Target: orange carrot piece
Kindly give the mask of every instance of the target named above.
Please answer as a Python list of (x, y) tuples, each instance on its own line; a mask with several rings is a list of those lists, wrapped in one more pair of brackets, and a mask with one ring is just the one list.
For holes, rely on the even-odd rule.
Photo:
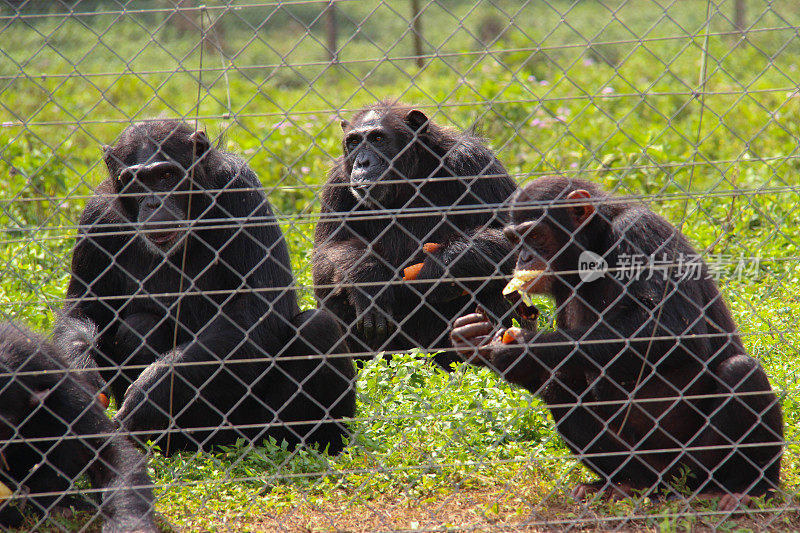
[(423, 244), (423, 248), (424, 252), (429, 253), (433, 253), (440, 249), (443, 245), (439, 243), (429, 242)]
[(508, 329), (503, 333), (502, 340), (502, 344), (512, 344), (517, 342), (517, 337), (522, 331), (518, 328), (513, 327)]
[(403, 280), (415, 280), (419, 274), (421, 270), (425, 263), (419, 262), (421, 263), (414, 264), (404, 269), (404, 275)]
[(110, 404), (110, 401), (106, 394), (100, 393), (98, 393), (97, 398), (97, 399), (104, 409), (108, 408)]

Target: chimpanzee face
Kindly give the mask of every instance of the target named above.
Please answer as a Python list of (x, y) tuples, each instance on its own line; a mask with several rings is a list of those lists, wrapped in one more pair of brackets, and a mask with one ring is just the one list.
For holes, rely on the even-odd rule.
[(123, 169), (118, 178), (120, 194), (126, 196), (126, 204), (134, 209), (129, 210), (137, 225), (137, 231), (147, 244), (149, 249), (161, 253), (169, 254), (179, 247), (174, 245), (186, 234), (188, 195), (188, 173), (182, 166), (173, 161), (156, 161), (128, 166)]
[(196, 163), (210, 146), (206, 137), (202, 132), (190, 132), (175, 130), (163, 132), (132, 129), (125, 131), (116, 147), (105, 149), (105, 161), (130, 220), (136, 224), (137, 233), (152, 253), (170, 255), (181, 247), (177, 245), (185, 238), (188, 232), (190, 169), (195, 165), (195, 172), (202, 172), (202, 165)]
[(353, 122), (342, 121), (344, 165), (350, 180), (350, 190), (359, 203), (363, 203), (369, 207), (379, 207), (388, 201), (401, 185), (402, 181), (413, 173), (413, 155), (409, 153), (409, 148), (423, 132), (428, 120), (424, 114), (417, 110), (411, 110), (404, 116), (395, 116), (391, 111), (383, 109), (371, 109), (355, 118)]
[(561, 249), (561, 244), (552, 230), (552, 226), (542, 214), (534, 220), (530, 220), (507, 226), (503, 232), (505, 236), (518, 250), (517, 262), (515, 268), (516, 272), (537, 272), (520, 290), (530, 293), (539, 294), (550, 293), (552, 274), (559, 269), (554, 265)]
[(552, 294), (555, 282), (578, 270), (577, 256), (585, 249), (579, 242), (581, 229), (594, 212), (592, 203), (584, 203), (592, 197), (586, 190), (580, 189), (552, 197), (537, 190), (537, 183), (533, 182), (516, 196), (513, 202), (511, 216), (512, 223), (504, 229), (504, 236), (519, 250), (515, 271), (524, 273), (521, 279), (529, 279), (521, 290), (529, 293)]
[(390, 180), (398, 178), (393, 162), (400, 150), (397, 136), (383, 125), (382, 117), (375, 111), (370, 111), (352, 124), (343, 123), (344, 132), (343, 148), (345, 164), (350, 176), (350, 190), (359, 202), (363, 202), (371, 206), (379, 206), (390, 191), (390, 187), (375, 184), (382, 180)]

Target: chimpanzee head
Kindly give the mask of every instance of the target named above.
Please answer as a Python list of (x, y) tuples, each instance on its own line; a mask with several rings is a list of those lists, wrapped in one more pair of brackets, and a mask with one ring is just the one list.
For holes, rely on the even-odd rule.
[(560, 286), (569, 285), (573, 286), (579, 283), (577, 274), (581, 254), (586, 251), (603, 253), (596, 249), (599, 231), (609, 227), (604, 216), (596, 216), (596, 199), (607, 196), (593, 184), (582, 180), (551, 176), (535, 180), (515, 194), (511, 201), (511, 224), (504, 229), (504, 236), (518, 248), (517, 271), (527, 271), (536, 273), (521, 290), (528, 293), (551, 294)]
[(137, 232), (151, 251), (168, 255), (180, 248), (175, 245), (186, 236), (188, 224), (191, 176), (197, 182), (202, 181), (204, 172), (203, 159), (212, 148), (204, 131), (195, 131), (183, 122), (162, 120), (131, 125), (122, 133), (114, 147), (103, 147), (105, 161), (117, 193), (129, 219), (136, 224)]
[(343, 131), (343, 164), (351, 192), (359, 202), (369, 207), (377, 207), (391, 203), (392, 199), (408, 187), (403, 181), (408, 178), (427, 177), (417, 175), (419, 156), (414, 152), (419, 149), (430, 125), (427, 116), (421, 111), (397, 104), (380, 102), (358, 112), (351, 121), (342, 120), (341, 124)]
[(51, 357), (55, 357), (49, 345), (37, 342), (36, 338), (27, 338), (24, 333), (11, 324), (0, 324), (0, 441), (12, 439), (18, 431), (23, 431), (27, 421), (31, 421), (31, 416), (43, 403), (52, 390), (56, 388), (64, 377), (64, 372), (59, 372)]

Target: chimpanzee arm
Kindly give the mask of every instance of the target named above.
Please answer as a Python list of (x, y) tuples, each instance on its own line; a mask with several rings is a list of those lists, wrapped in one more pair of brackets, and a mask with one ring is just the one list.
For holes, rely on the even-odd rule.
[[(224, 267), (216, 270), (227, 274), (216, 281), (218, 288), (225, 287), (233, 291), (232, 298), (247, 302), (252, 315), (258, 319), (275, 313), (284, 317), (294, 316), (298, 311), (292, 270), (287, 245), (271, 206), (262, 190), (262, 185), (252, 170), (240, 158), (227, 154), (218, 154), (222, 161), (211, 179), (214, 192), (209, 194), (213, 204), (201, 215), (209, 220), (213, 229), (201, 232), (201, 237), (219, 256)], [(241, 220), (243, 222), (219, 229), (219, 219)], [(270, 287), (278, 290), (256, 291), (252, 289)]]
[[(639, 459), (630, 457), (631, 450), (590, 407), (577, 407), (585, 400), (584, 394), (591, 386), (585, 374), (600, 365), (591, 357), (603, 358), (612, 352), (625, 360), (625, 342), (608, 338), (608, 330), (596, 333), (609, 341), (606, 352), (597, 348), (601, 343), (576, 344), (573, 337), (577, 332), (538, 335), (532, 331), (515, 328), (496, 331), (484, 315), (476, 313), (456, 319), (451, 337), (454, 346), (471, 364), (489, 367), (510, 382), (519, 385), (540, 396), (550, 408), (559, 431), (574, 453), (584, 455), (581, 459), (606, 481), (622, 474), (621, 465), (626, 462), (641, 464)], [(637, 371), (641, 366), (641, 358), (638, 365), (628, 364)], [(561, 357), (562, 361), (555, 361), (554, 357)], [(583, 332), (585, 337), (590, 336), (588, 332)]]
[[(69, 372), (62, 378), (45, 399), (47, 411), (54, 415), (56, 424), (64, 424), (65, 434), (53, 447), (46, 459), (58, 474), (70, 477), (79, 473), (87, 473), (94, 489), (101, 494), (101, 511), (105, 519), (103, 532), (134, 531), (150, 532), (156, 530), (153, 520), (153, 503), (152, 485), (146, 471), (146, 459), (139, 453), (106, 415), (104, 410), (79, 376), (73, 378)], [(43, 484), (39, 489), (46, 489), (51, 481), (45, 478), (38, 481)], [(47, 434), (54, 430), (47, 428)]]
[(355, 326), (368, 341), (380, 344), (396, 326), (393, 316), (394, 303), (401, 298), (400, 291), (409, 290), (394, 283), (399, 281), (397, 271), (381, 252), (379, 243), (370, 244), (352, 231), (340, 221), (331, 222), (323, 221), (317, 225), (315, 236), (315, 246), (313, 258), (313, 274), (316, 298), (322, 305), (333, 309), (335, 299), (344, 300), (355, 312)]
[(266, 328), (257, 328), (256, 332), (251, 333), (229, 308), (223, 308), (193, 339), (164, 354), (159, 360), (145, 369), (128, 389), (116, 417), (126, 429), (136, 433), (162, 429), (168, 426), (170, 412), (174, 418), (187, 406), (194, 405), (225, 413), (230, 412), (240, 399), (228, 394), (215, 394), (215, 390), (223, 389), (228, 382), (255, 383), (264, 369), (264, 363), (248, 361), (252, 358), (264, 357), (263, 346), (277, 346), (279, 340), (266, 338), (269, 333)]
[[(426, 298), (433, 300), (450, 300), (456, 298), (468, 289), (474, 291), (487, 283), (487, 278), (500, 277), (511, 272), (516, 259), (511, 245), (503, 235), (501, 229), (489, 227), (452, 235), (444, 243), (434, 243), (426, 249), (426, 257), (417, 279), (422, 280), (442, 280), (426, 293)], [(416, 285), (423, 294), (427, 289), (424, 283)]]
[(571, 372), (576, 370), (605, 373), (620, 383), (638, 375), (645, 360), (654, 365), (678, 365), (687, 357), (695, 357), (681, 345), (681, 338), (661, 327), (654, 327), (654, 322), (646, 319), (647, 313), (628, 310), (625, 320), (610, 317), (588, 327), (537, 334), (526, 330), (514, 343), (502, 343), (502, 331), (495, 333), (495, 329), (482, 314), (465, 315), (455, 322), (451, 337), (455, 347), (470, 363), (489, 366), (510, 382), (524, 387), (536, 393), (548, 377), (560, 370)]
[(103, 419), (102, 424), (98, 424), (99, 434), (108, 435), (95, 439), (96, 457), (92, 458), (88, 473), (93, 486), (103, 490), (101, 510), (105, 518), (104, 532), (129, 531), (157, 531), (153, 519), (153, 497), (150, 480), (146, 472), (146, 460), (119, 430), (115, 430), (113, 424), (102, 413)]

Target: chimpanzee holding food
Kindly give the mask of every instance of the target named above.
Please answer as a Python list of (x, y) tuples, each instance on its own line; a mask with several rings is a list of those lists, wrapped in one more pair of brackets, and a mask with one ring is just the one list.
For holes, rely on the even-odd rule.
[[(595, 483), (578, 485), (572, 493), (578, 499), (599, 491), (605, 496), (627, 495), (636, 490), (656, 497), (673, 491), (671, 484), (683, 481), (696, 498), (720, 497), (719, 508), (727, 511), (778, 488), (783, 442), (783, 424), (780, 406), (759, 361), (747, 355), (729, 310), (705, 265), (679, 230), (641, 204), (608, 195), (587, 181), (550, 176), (531, 182), (511, 200), (511, 222), (504, 233), (519, 249), (515, 276), (506, 291), (551, 295), (556, 300), (556, 331), (538, 333), (533, 329), (501, 328), (481, 311), (457, 319), (450, 334), (454, 345), (469, 363), (488, 366), (509, 381), (539, 395), (550, 408), (559, 433), (573, 452), (601, 478)], [(639, 264), (657, 270), (645, 272), (630, 266)]]
[[(348, 343), (358, 358), (370, 358), (375, 352), (421, 348), (434, 352), (451, 348), (447, 334), (450, 322), (479, 303), (498, 321), (510, 324), (510, 304), (500, 295), (504, 276), (510, 274), (514, 263), (512, 248), (501, 233), (505, 220), (498, 208), (517, 188), (491, 150), (476, 136), (447, 129), (431, 121), (422, 111), (384, 100), (361, 110), (349, 121), (343, 121), (343, 156), (336, 160), (321, 194), (321, 219), (316, 228), (312, 270), (319, 306), (337, 316), (348, 331)], [(451, 352), (440, 353), (435, 360), (443, 366), (456, 359)]]
[(73, 257), (67, 304), (55, 330), (55, 338), (79, 368), (98, 368), (101, 379), (97, 386), (108, 390), (120, 406), (116, 418), (140, 439), (154, 439), (164, 452), (234, 443), (239, 438), (257, 442), (268, 436), (294, 444), (316, 444), (332, 453), (342, 449), (346, 428), (342, 420), (355, 414), (354, 368), (337, 322), (324, 310), (299, 311), (287, 246), (258, 178), (242, 159), (213, 147), (204, 133), (176, 120), (156, 120), (132, 125), (123, 132), (115, 146), (103, 148), (109, 175), (85, 208)]

